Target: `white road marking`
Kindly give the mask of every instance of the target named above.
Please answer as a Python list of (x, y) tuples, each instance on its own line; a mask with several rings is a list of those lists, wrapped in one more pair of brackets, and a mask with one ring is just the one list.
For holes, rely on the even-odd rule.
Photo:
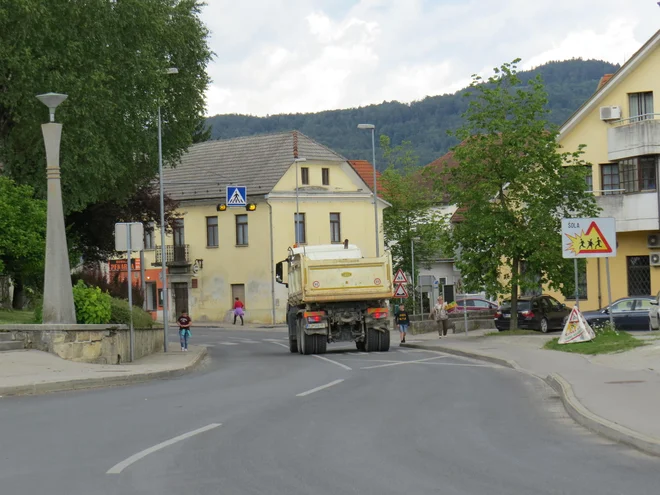
[(298, 397), (303, 397), (319, 391), (333, 386), (338, 384), (344, 381), (344, 379), (340, 379), (333, 381), (324, 385), (314, 388), (296, 395)]
[(289, 346), (285, 344), (278, 342), (270, 342), (273, 344), (278, 345), (287, 349), (289, 349)]
[(385, 367), (400, 365), (405, 364), (422, 363), (426, 361), (434, 360), (439, 359), (446, 357), (447, 356), (435, 356), (437, 357), (428, 358), (420, 360), (408, 361), (399, 361), (391, 363), (377, 365), (373, 366), (363, 367), (360, 369), (371, 369)]
[(312, 357), (323, 360), (336, 365), (344, 369), (351, 371), (352, 369), (350, 367), (338, 362), (320, 355), (312, 355)]
[(261, 339), (265, 342), (272, 342), (270, 343), (279, 342), (283, 342), (287, 340), (285, 339)]
[(247, 339), (236, 339), (239, 340), (239, 343), (252, 344), (257, 344), (260, 342), (256, 341)]
[(218, 345), (222, 345), (229, 346), (239, 345), (238, 343), (232, 342), (219, 342)]
[(203, 427), (183, 434), (139, 452), (110, 468), (105, 474), (119, 474), (127, 467), (148, 455), (185, 439), (221, 426), (219, 423), (213, 423)]

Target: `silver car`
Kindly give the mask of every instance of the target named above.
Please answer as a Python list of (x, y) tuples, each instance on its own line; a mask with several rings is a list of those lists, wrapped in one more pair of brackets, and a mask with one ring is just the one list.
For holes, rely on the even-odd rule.
[(653, 331), (660, 329), (660, 291), (656, 296), (656, 298), (651, 302), (652, 306), (649, 310), (649, 330)]

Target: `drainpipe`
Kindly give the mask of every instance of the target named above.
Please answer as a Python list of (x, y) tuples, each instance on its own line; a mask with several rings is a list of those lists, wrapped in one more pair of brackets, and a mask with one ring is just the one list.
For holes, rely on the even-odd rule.
[(271, 279), (271, 292), (272, 324), (275, 325), (276, 321), (275, 296), (275, 284), (274, 261), (274, 251), (273, 228), (273, 221), (272, 206), (269, 202), (266, 196), (266, 202), (269, 208), (269, 222), (270, 244), (270, 257)]

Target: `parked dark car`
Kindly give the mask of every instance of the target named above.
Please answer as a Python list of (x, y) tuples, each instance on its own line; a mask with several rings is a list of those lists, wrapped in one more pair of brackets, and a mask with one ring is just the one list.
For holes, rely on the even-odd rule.
[(652, 301), (657, 300), (652, 296), (633, 296), (616, 300), (608, 307), (603, 308), (593, 311), (586, 311), (582, 314), (591, 327), (606, 325), (609, 321), (609, 312), (611, 307), (612, 315), (615, 327), (620, 330), (649, 330), (649, 311), (653, 308)]
[(473, 311), (490, 311), (498, 309), (498, 305), (497, 304), (480, 297), (468, 297), (464, 298), (457, 298), (456, 302), (456, 306), (453, 312), (462, 312), (466, 309), (468, 312)]
[[(518, 328), (525, 329), (539, 330), (544, 333), (550, 330), (562, 330), (564, 320), (570, 313), (571, 309), (550, 296), (544, 295), (539, 296), (523, 297), (519, 297), (517, 306), (518, 316)], [(504, 301), (494, 316), (495, 327), (500, 331), (509, 330), (511, 317), (511, 306), (510, 301)]]

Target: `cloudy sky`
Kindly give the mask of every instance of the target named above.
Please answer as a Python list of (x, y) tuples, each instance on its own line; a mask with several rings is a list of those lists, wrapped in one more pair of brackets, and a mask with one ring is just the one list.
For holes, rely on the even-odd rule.
[(601, 59), (623, 64), (660, 26), (660, 8), (654, 0), (273, 0), (207, 0), (202, 16), (211, 31), (211, 46), (216, 55), (209, 68), (212, 84), (207, 93), (207, 114), (239, 113), (263, 116), (268, 114), (306, 112), (353, 107), (390, 100), (407, 102), (460, 89), (468, 84), (472, 73), (488, 74), (491, 68), (518, 57), (522, 58), (522, 68), (530, 68), (549, 61), (576, 57)]

